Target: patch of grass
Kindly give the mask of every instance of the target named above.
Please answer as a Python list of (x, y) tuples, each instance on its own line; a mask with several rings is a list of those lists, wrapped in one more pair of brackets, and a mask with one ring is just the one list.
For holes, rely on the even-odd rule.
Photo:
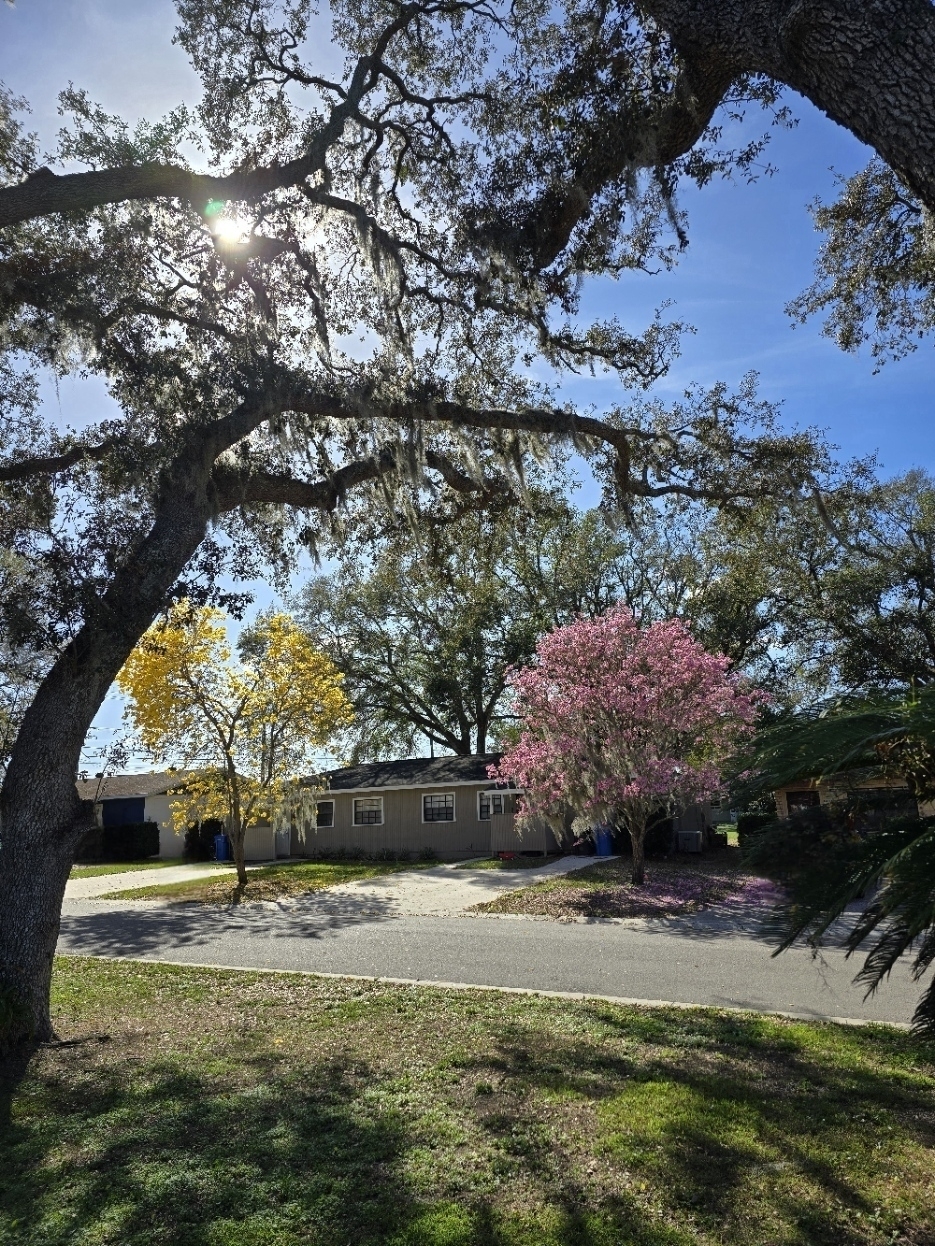
[(331, 887), (346, 882), (376, 877), (408, 870), (429, 868), (433, 863), (353, 861), (307, 861), (278, 865), (262, 866), (248, 871), (248, 882), (244, 888), (239, 887), (235, 875), (226, 870), (223, 879), (204, 878), (169, 884), (159, 884), (111, 893), (101, 898), (140, 899), (158, 899), (226, 905), (255, 901), (273, 901)]
[(739, 850), (730, 848), (708, 855), (648, 861), (646, 868), (646, 882), (638, 888), (630, 880), (632, 865), (627, 857), (600, 862), (565, 875), (547, 879), (522, 890), (511, 892), (474, 907), (477, 912), (526, 914), (564, 919), (580, 917), (614, 918), (670, 916), (700, 911), (713, 904), (732, 899), (742, 902), (772, 900), (779, 893), (772, 884), (745, 871), (741, 865)]
[(100, 863), (84, 865), (73, 865), (70, 874), (70, 878), (88, 878), (141, 870), (146, 870), (175, 867), (187, 863), (184, 859), (158, 859), (148, 858), (140, 861), (115, 863)]
[(554, 854), (546, 856), (538, 856), (534, 857), (518, 856), (511, 860), (502, 860), (498, 858), (490, 858), (466, 862), (458, 865), (457, 869), (509, 870), (514, 869), (532, 869), (539, 868), (554, 861), (561, 859), (564, 854)]
[(599, 1001), (573, 1001), (132, 963), (63, 958), (55, 964), (54, 1009), (57, 1031), (71, 1045), (42, 1048), (12, 1093), (0, 1132), (1, 1246), (306, 1246), (760, 1246), (922, 1246), (935, 1240), (935, 1070), (932, 1047), (889, 1027), (852, 1028), (706, 1010), (624, 1008)]

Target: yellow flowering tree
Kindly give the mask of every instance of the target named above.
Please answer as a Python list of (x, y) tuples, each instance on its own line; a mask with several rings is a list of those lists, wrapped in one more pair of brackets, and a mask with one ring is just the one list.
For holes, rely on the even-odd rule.
[(146, 632), (116, 679), (128, 702), (126, 714), (145, 750), (155, 759), (202, 767), (176, 795), (172, 808), (176, 829), (212, 817), (223, 819), (229, 829), (239, 881), (245, 883), (244, 838), (247, 825), (269, 818), (282, 799), (286, 784), (310, 764), (311, 754), (351, 722), (350, 704), (342, 689), (343, 678), (329, 658), (319, 651), (286, 613), (263, 614), (239, 636), (236, 661), (227, 639), (224, 612), (182, 601)]

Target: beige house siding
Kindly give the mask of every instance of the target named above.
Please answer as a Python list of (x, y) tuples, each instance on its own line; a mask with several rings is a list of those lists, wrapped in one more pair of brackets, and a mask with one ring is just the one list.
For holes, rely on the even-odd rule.
[[(830, 803), (841, 797), (843, 789), (830, 783), (816, 783), (812, 781), (800, 781), (774, 791), (778, 817), (782, 819), (789, 817), (788, 794), (809, 791), (818, 791), (820, 805)], [(897, 791), (908, 791), (908, 785), (904, 780), (894, 779), (885, 780), (877, 778), (859, 782), (854, 786), (857, 791), (863, 788), (869, 789), (888, 788)], [(930, 816), (930, 805), (919, 804), (920, 816)]]
[[(490, 789), (490, 783), (429, 787), (384, 788), (353, 792), (337, 790), (322, 798), (335, 801), (334, 827), (321, 827), (310, 833), (304, 846), (299, 835), (293, 831), (293, 854), (313, 856), (341, 851), (360, 851), (366, 856), (411, 854), (430, 849), (442, 859), (458, 859), (489, 855), (492, 850), (492, 826), (495, 821), (513, 823), (511, 814), (483, 821), (478, 816), (478, 795)], [(424, 795), (454, 795), (454, 821), (423, 822), (423, 799)], [(383, 802), (383, 825), (353, 825), (353, 800), (361, 798), (381, 797)], [(521, 842), (514, 831), (510, 848), (520, 851), (539, 850), (537, 844)]]
[(272, 826), (267, 823), (247, 827), (244, 838), (244, 854), (246, 862), (269, 861), (276, 858), (276, 837)]
[(184, 850), (184, 834), (176, 834), (173, 828), (170, 801), (175, 798), (165, 794), (146, 796), (145, 807), (145, 820), (157, 822), (159, 829), (159, 858), (182, 858)]
[(558, 842), (552, 830), (545, 821), (537, 820), (523, 829), (522, 833), (517, 829), (512, 812), (500, 815), (496, 815), (490, 820), (491, 832), (491, 854), (508, 851), (517, 852), (539, 852), (547, 854), (557, 852), (559, 848)]

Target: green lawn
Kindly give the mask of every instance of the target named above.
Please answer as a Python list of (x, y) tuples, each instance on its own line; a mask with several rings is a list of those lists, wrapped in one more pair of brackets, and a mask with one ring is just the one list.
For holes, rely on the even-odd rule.
[(81, 959), (61, 959), (54, 975), (55, 1021), (65, 1044), (40, 1050), (14, 1094), (0, 1131), (0, 1242), (5, 1246), (628, 1246), (922, 1246), (935, 1240), (935, 1071), (932, 1048), (895, 1029), (804, 1023), (710, 1010), (642, 1009), (563, 1000)]
[(548, 856), (540, 856), (532, 857), (518, 856), (511, 860), (502, 860), (498, 858), (489, 858), (466, 862), (457, 866), (456, 869), (502, 869), (506, 870), (515, 869), (530, 869), (539, 868), (553, 861), (559, 860), (563, 854), (555, 854)]
[(131, 862), (78, 865), (73, 865), (70, 875), (71, 878), (88, 878), (123, 873), (131, 871), (156, 869), (172, 867), (187, 863), (181, 859), (169, 859), (163, 860), (148, 858), (140, 861)]
[(304, 861), (288, 864), (264, 866), (249, 870), (247, 886), (241, 890), (237, 885), (236, 877), (228, 867), (221, 879), (205, 878), (170, 884), (158, 884), (112, 893), (100, 898), (141, 899), (162, 899), (219, 904), (275, 900), (300, 895), (350, 881), (370, 878), (412, 869), (427, 868), (437, 862), (346, 861)]

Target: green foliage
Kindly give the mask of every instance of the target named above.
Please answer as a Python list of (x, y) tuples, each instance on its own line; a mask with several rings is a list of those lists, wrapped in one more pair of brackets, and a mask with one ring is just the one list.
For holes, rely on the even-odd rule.
[(145, 822), (102, 827), (101, 848), (104, 859), (118, 861), (131, 861), (159, 855), (159, 825), (151, 820)]
[(745, 846), (756, 833), (775, 822), (777, 817), (776, 813), (747, 811), (739, 814), (737, 820), (737, 826), (738, 842), (741, 847)]
[[(747, 787), (776, 788), (800, 778), (824, 779), (833, 786), (836, 800), (766, 827), (753, 837), (746, 851), (751, 864), (783, 880), (789, 901), (778, 910), (773, 926), (780, 952), (804, 935), (817, 949), (825, 938), (835, 937), (834, 924), (857, 897), (871, 896), (860, 915), (840, 936), (849, 953), (866, 953), (858, 979), (873, 993), (904, 954), (912, 951), (914, 977), (921, 977), (935, 960), (935, 822), (914, 816), (900, 816), (890, 792), (868, 799), (859, 785), (902, 776), (914, 798), (929, 802), (935, 793), (935, 688), (926, 688), (913, 698), (879, 697), (871, 701), (842, 701), (818, 713), (796, 716), (762, 731), (747, 762), (755, 774)], [(926, 988), (914, 1015), (914, 1025), (935, 1038), (935, 981)]]
[(869, 340), (878, 367), (888, 358), (899, 358), (917, 349), (919, 342), (935, 330), (935, 229), (932, 216), (878, 156), (853, 177), (839, 179), (841, 190), (835, 203), (817, 203), (811, 208), (816, 228), (824, 234), (813, 284), (789, 305), (789, 311), (800, 323), (815, 314), (828, 313), (822, 331), (844, 350), (856, 351)]
[(493, 514), (462, 516), (456, 524), (422, 528), (421, 539), (408, 528), (391, 533), (378, 549), (368, 570), (349, 556), (339, 572), (310, 582), (299, 597), (298, 613), (305, 628), (345, 675), (345, 688), (356, 708), (352, 750), (354, 758), (412, 754), (427, 739), (457, 754), (484, 753), (503, 722), (507, 669), (530, 659), (549, 602), (517, 591), (512, 567), (523, 546), (523, 531), (548, 521), (533, 514), (516, 526), (513, 516)]

